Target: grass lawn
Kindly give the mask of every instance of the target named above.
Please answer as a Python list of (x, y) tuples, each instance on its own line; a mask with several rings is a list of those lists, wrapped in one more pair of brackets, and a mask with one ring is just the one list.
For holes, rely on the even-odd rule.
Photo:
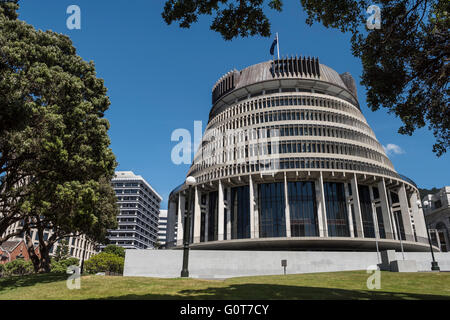
[(66, 275), (35, 275), (0, 279), (0, 300), (33, 299), (69, 300), (77, 299), (219, 299), (241, 300), (264, 299), (297, 299), (301, 300), (310, 299), (450, 299), (450, 273), (399, 273), (381, 272), (381, 290), (369, 290), (366, 286), (367, 277), (371, 276), (364, 271), (349, 272), (323, 273), (279, 276), (240, 277), (223, 280), (169, 279), (131, 277), (82, 276), (80, 290), (68, 290), (66, 286)]

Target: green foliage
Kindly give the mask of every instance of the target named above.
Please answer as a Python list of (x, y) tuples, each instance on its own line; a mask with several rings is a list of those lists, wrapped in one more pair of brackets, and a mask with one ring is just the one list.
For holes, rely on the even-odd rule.
[(73, 265), (78, 266), (79, 266), (79, 259), (75, 258), (67, 258), (57, 261), (56, 259), (52, 259), (51, 266), (51, 272), (54, 273), (66, 273), (68, 267)]
[[(362, 84), (366, 87), (368, 106), (374, 111), (383, 108), (400, 118), (403, 124), (398, 130), (399, 134), (411, 135), (419, 128), (427, 126), (433, 133), (436, 139), (433, 149), (437, 156), (444, 154), (450, 146), (450, 109), (449, 105), (450, 53), (450, 21), (449, 17), (450, 5), (449, 0), (378, 0), (374, 1), (362, 0), (300, 0), (301, 5), (307, 14), (306, 24), (311, 25), (316, 22), (322, 23), (325, 27), (352, 33), (352, 54), (361, 59), (363, 67)], [(167, 0), (162, 15), (167, 25), (179, 20), (181, 28), (188, 28), (197, 21), (200, 14), (213, 16), (212, 30), (219, 32), (226, 41), (239, 36), (259, 35), (266, 37), (271, 36), (271, 25), (266, 15), (267, 3), (271, 9), (282, 11), (283, 1), (265, 0)], [(366, 10), (372, 3), (381, 7), (381, 29), (368, 31), (365, 27), (369, 16)]]
[(4, 274), (8, 276), (23, 275), (31, 274), (34, 271), (32, 262), (30, 261), (26, 261), (22, 259), (17, 259), (12, 261), (5, 264), (4, 267)]
[(68, 241), (65, 239), (64, 239), (59, 242), (57, 247), (56, 250), (54, 260), (57, 261), (63, 260), (68, 258), (69, 256), (69, 248)]
[(0, 278), (2, 276), (4, 272), (4, 267), (5, 269), (4, 264), (0, 264)]
[(419, 187), (420, 198), (421, 200), (426, 196), (430, 194), (434, 194), (433, 195), (439, 192), (440, 188), (438, 188), (434, 187), (430, 189), (420, 188)]
[(48, 250), (56, 240), (75, 233), (84, 234), (94, 241), (106, 242), (107, 229), (117, 228), (116, 216), (118, 211), (114, 192), (110, 184), (117, 163), (111, 149), (108, 135), (109, 123), (104, 117), (110, 103), (103, 80), (97, 77), (94, 63), (83, 61), (67, 36), (50, 31), (38, 31), (23, 21), (17, 20), (17, 5), (13, 3), (0, 3), (0, 191), (0, 216), (0, 236), (13, 222), (24, 220), (24, 229), (36, 228), (39, 232), (51, 227), (54, 232), (48, 240), (39, 242), (42, 266), (35, 266), (40, 270), (48, 271)]
[(123, 258), (125, 257), (125, 249), (122, 247), (116, 245), (110, 244), (111, 245), (107, 245), (103, 250), (103, 252), (107, 253), (111, 253)]
[[(199, 15), (212, 15), (214, 11), (215, 18), (211, 25), (211, 29), (221, 34), (225, 40), (230, 40), (238, 36), (244, 37), (257, 35), (270, 36), (270, 23), (263, 11), (264, 0), (255, 0), (239, 1), (238, 5), (234, 4), (235, 1), (221, 0), (192, 0), (186, 1), (168, 0), (165, 5), (162, 16), (166, 23), (170, 24), (175, 21), (180, 21), (180, 27), (185, 28), (189, 28), (193, 23), (197, 22)], [(282, 10), (282, 0), (268, 0), (270, 8), (278, 11)]]
[(124, 258), (112, 253), (102, 252), (90, 258), (89, 260), (85, 261), (84, 267), (86, 272), (93, 274), (100, 272), (113, 272), (122, 274), (124, 266)]

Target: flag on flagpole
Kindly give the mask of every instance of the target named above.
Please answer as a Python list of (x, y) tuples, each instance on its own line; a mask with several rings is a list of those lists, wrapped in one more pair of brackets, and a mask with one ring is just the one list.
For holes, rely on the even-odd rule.
[(274, 55), (275, 46), (278, 44), (278, 38), (274, 38), (276, 39), (274, 40), (270, 49), (270, 53), (273, 57)]

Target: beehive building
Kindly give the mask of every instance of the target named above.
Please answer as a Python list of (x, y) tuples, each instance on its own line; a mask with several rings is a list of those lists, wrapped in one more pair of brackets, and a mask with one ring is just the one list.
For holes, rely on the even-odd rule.
[[(355, 82), (349, 73), (339, 74), (328, 66), (321, 64), (317, 58), (292, 57), (257, 64), (240, 71), (234, 70), (223, 76), (214, 86), (212, 92), (212, 106), (204, 136), (187, 176), (194, 176), (197, 182), (192, 196), (191, 249), (281, 250), (366, 250), (403, 248), (409, 251), (429, 251), (426, 228), (422, 211), (417, 204), (419, 192), (413, 181), (397, 173), (360, 109)], [(186, 189), (183, 184), (171, 193), (169, 201), (167, 243), (172, 246), (181, 246), (183, 238), (184, 215), (188, 207)], [(179, 231), (176, 241), (173, 235), (176, 225)]]

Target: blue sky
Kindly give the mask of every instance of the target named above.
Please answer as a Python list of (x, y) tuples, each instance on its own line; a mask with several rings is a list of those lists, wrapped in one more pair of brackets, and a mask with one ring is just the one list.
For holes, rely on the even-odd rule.
[[(219, 34), (209, 30), (210, 18), (205, 16), (189, 29), (181, 29), (176, 25), (167, 26), (161, 16), (165, 0), (129, 0), (125, 1), (87, 0), (21, 0), (20, 19), (27, 21), (38, 29), (55, 31), (70, 36), (81, 58), (95, 62), (98, 76), (104, 79), (112, 105), (106, 115), (111, 124), (110, 135), (112, 148), (119, 163), (118, 170), (131, 170), (145, 178), (164, 198), (162, 208), (167, 208), (167, 198), (171, 190), (182, 182), (188, 169), (188, 165), (174, 165), (171, 160), (171, 150), (178, 143), (170, 141), (174, 129), (183, 128), (193, 132), (195, 120), (201, 120), (206, 127), (211, 101), (211, 87), (224, 73), (270, 59), (269, 51), (272, 39), (255, 37), (225, 42)], [(402, 122), (382, 110), (373, 113), (367, 108), (364, 89), (359, 83), (362, 70), (360, 61), (351, 55), (349, 35), (317, 25), (310, 27), (304, 23), (306, 17), (298, 1), (286, 1), (283, 13), (270, 12), (273, 31), (280, 33), (280, 49), (282, 55), (309, 55), (319, 57), (321, 63), (328, 65), (340, 73), (349, 72), (354, 76), (358, 84), (358, 94), (362, 110), (381, 144), (385, 146), (391, 145), (390, 157), (397, 171), (411, 178), (421, 187), (440, 187), (450, 185), (449, 154), (437, 159), (431, 150), (435, 137), (426, 129), (418, 130), (412, 137), (399, 135), (397, 131)], [(68, 30), (66, 8), (73, 3), (81, 8), (81, 30)]]

